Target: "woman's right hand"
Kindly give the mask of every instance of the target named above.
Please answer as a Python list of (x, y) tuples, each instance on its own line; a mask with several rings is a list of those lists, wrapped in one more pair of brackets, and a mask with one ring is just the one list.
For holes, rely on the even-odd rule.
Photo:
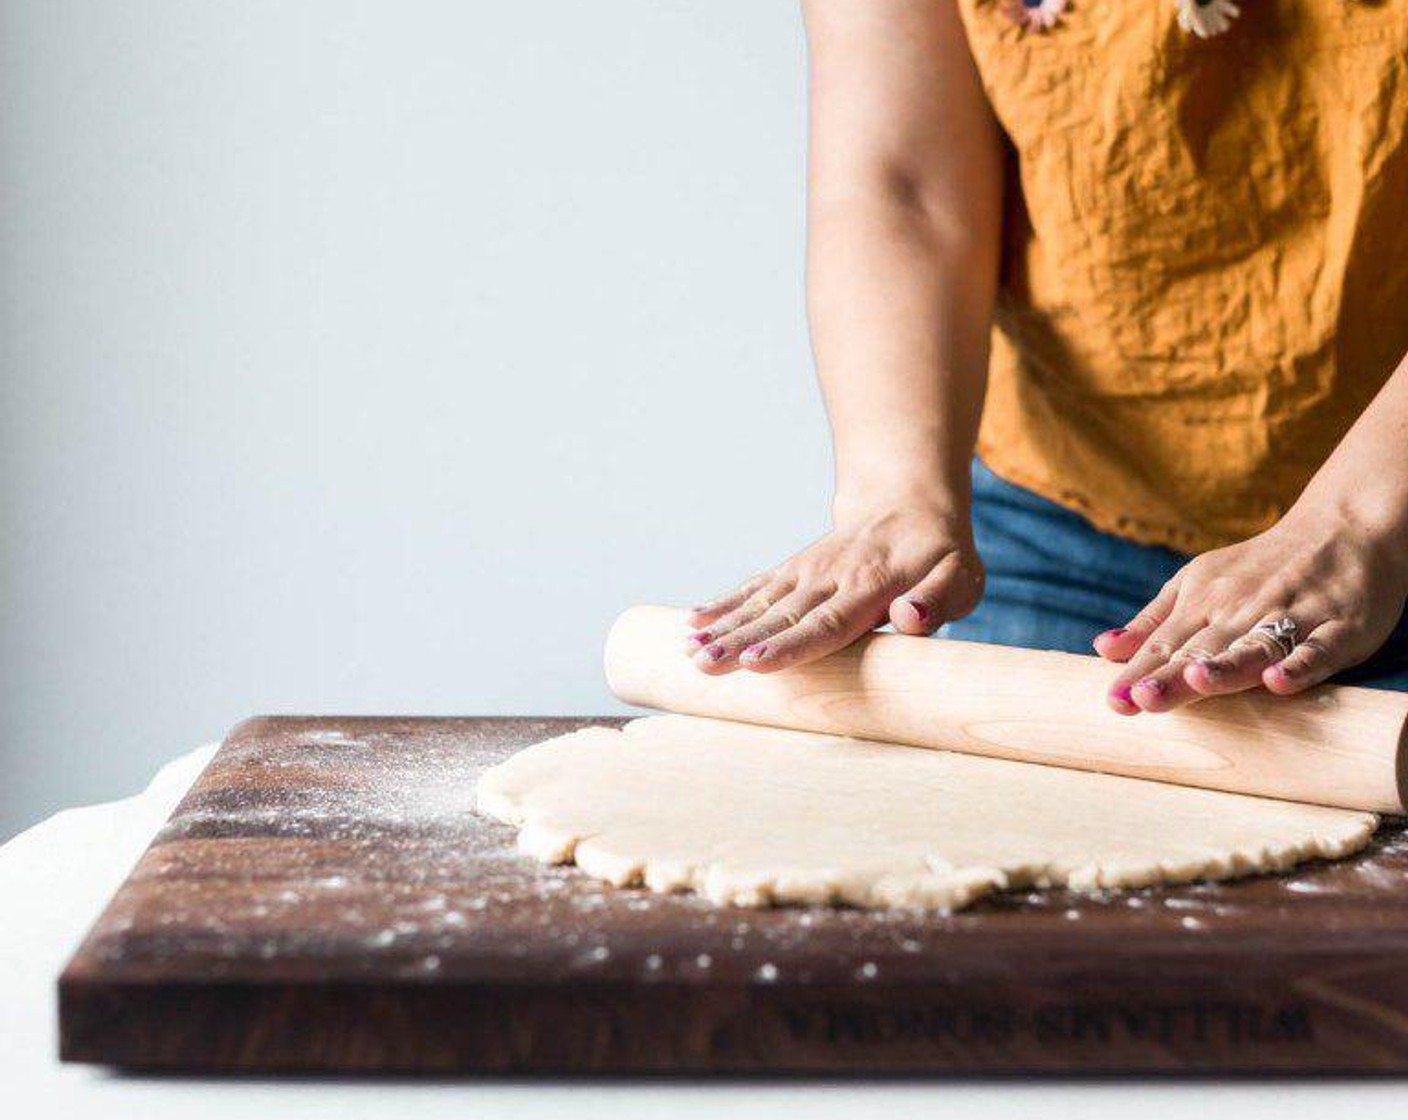
[(731, 592), (691, 610), (690, 623), (697, 628), (686, 648), (698, 669), (713, 675), (740, 668), (769, 673), (819, 658), (842, 647), (889, 620), (903, 634), (930, 634), (945, 622), (968, 614), (981, 599), (985, 574), (972, 540), (970, 519), (945, 508), (919, 503), (868, 509), (838, 519), (835, 529), (791, 559), (744, 582)]

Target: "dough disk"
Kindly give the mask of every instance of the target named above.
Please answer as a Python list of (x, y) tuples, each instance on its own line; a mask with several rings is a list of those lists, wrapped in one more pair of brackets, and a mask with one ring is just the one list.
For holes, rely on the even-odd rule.
[(1086, 890), (1230, 877), (1288, 868), (1304, 859), (1342, 857), (1365, 846), (1377, 824), (1373, 814), (1216, 792), (1108, 775), (671, 714), (636, 720), (621, 730), (590, 728), (532, 746), (485, 773), (476, 790), (480, 810), (519, 828), (519, 850), (551, 863), (575, 861), (586, 873), (619, 885), (643, 884), (654, 891), (694, 890), (718, 903), (753, 906), (781, 903), (842, 903), (862, 907), (959, 908), (989, 892), (1036, 885)]

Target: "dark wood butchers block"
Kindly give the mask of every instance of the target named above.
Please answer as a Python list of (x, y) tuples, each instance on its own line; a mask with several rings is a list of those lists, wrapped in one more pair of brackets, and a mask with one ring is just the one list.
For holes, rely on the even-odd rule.
[(603, 720), (260, 718), (237, 727), (102, 915), (59, 981), (63, 1058), (153, 1070), (506, 1072), (741, 1071), (1408, 1071), (1408, 835), (1400, 822), (1384, 826), (1368, 852), (1337, 865), (1311, 864), (1288, 876), (1088, 896), (1035, 892), (998, 898), (956, 915), (716, 908), (696, 898), (601, 887), (571, 868), (545, 868), (514, 854), (512, 830), (471, 813), (475, 776), (523, 745)]

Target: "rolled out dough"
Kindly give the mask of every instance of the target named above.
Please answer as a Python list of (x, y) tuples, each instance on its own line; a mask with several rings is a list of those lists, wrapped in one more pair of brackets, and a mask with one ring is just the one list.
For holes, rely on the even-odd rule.
[(483, 775), (476, 791), (479, 810), (519, 827), (519, 850), (548, 862), (570, 862), (602, 880), (660, 891), (694, 890), (719, 903), (754, 906), (778, 903), (841, 903), (864, 907), (959, 908), (992, 891), (1031, 886), (1066, 886), (1080, 890), (1231, 877), (1286, 868), (1306, 859), (1343, 857), (1365, 846), (1378, 822), (1372, 814), (1202, 790), (1108, 775), (670, 714), (637, 720), (620, 729), (586, 729), (529, 747)]

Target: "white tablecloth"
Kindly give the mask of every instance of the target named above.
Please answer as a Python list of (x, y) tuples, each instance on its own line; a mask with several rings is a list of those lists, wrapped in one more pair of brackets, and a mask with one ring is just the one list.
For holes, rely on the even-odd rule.
[(68, 956), (148, 841), (214, 752), (209, 746), (184, 755), (162, 769), (145, 792), (127, 800), (61, 812), (0, 848), (0, 1103), (6, 1116), (219, 1119), (227, 1117), (390, 1117), (435, 1120), (440, 1117), (536, 1117), (575, 1120), (728, 1115), (731, 1120), (784, 1115), (812, 1120), (859, 1120), (882, 1112), (887, 1120), (949, 1116), (972, 1120), (1017, 1114), (1028, 1120), (1056, 1117), (1154, 1120), (1170, 1117), (1284, 1120), (1289, 1111), (1302, 1118), (1404, 1108), (1408, 1087), (1403, 1081), (1092, 1081), (1005, 1079), (858, 1081), (806, 1079), (721, 1081), (653, 1080), (493, 1080), (239, 1079), (137, 1077), (56, 1062), (55, 979)]

